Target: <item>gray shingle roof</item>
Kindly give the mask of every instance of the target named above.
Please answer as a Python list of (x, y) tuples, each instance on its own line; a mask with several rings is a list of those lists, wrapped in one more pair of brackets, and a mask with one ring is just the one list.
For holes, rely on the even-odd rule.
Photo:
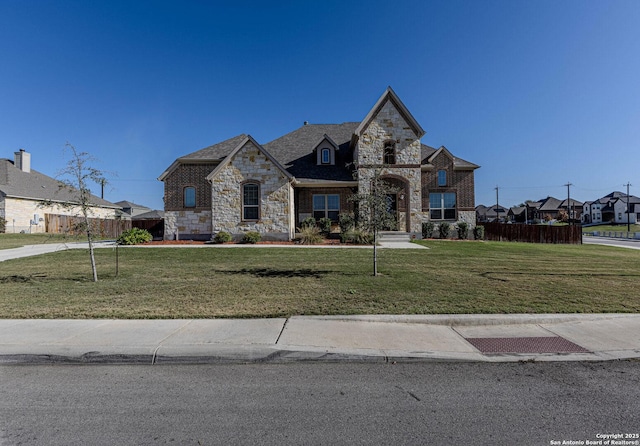
[(234, 150), (247, 136), (246, 134), (241, 134), (216, 144), (207, 147), (179, 158), (179, 160), (190, 161), (210, 161), (221, 160)]
[[(345, 181), (354, 181), (351, 168), (346, 166), (353, 161), (350, 145), (353, 134), (359, 123), (354, 121), (340, 124), (307, 124), (262, 146), (271, 154), (297, 179)], [(325, 135), (332, 139), (338, 146), (335, 156), (335, 165), (330, 166), (317, 164), (317, 159), (313, 149), (316, 145), (322, 141)]]
[[(33, 169), (29, 172), (24, 172), (16, 167), (13, 161), (6, 159), (0, 159), (0, 192), (6, 196), (17, 198), (23, 198), (35, 200), (50, 200), (60, 202), (77, 202), (77, 194), (65, 187), (62, 182), (41, 173)], [(97, 206), (119, 209), (120, 207), (97, 196), (91, 194), (91, 204)]]

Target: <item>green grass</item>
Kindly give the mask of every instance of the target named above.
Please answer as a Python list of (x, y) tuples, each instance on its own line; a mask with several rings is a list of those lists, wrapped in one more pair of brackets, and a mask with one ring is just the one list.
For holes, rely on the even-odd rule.
[[(620, 232), (627, 232), (627, 225), (623, 224), (615, 225), (608, 224), (606, 225), (602, 225), (583, 227), (583, 232), (605, 231)], [(630, 232), (640, 232), (640, 225), (634, 224), (630, 224)]]
[(0, 249), (8, 249), (20, 247), (27, 245), (33, 245), (51, 243), (59, 243), (81, 241), (86, 241), (86, 237), (78, 236), (69, 236), (61, 234), (35, 233), (37, 234), (4, 233), (0, 233)]
[(119, 248), (119, 275), (115, 277), (116, 253), (114, 248), (96, 249), (99, 283), (92, 283), (88, 255), (83, 249), (3, 262), (0, 271), (0, 318), (167, 318), (268, 317), (299, 315), (366, 314), (503, 313), (639, 312), (640, 301), (635, 291), (640, 281), (640, 255), (638, 251), (592, 245), (542, 245), (518, 243), (427, 241), (428, 250), (379, 250), (379, 277), (371, 276), (371, 249), (255, 248)]

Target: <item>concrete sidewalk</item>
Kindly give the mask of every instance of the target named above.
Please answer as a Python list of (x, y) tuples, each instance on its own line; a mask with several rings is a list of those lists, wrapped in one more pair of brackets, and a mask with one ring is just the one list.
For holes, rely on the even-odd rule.
[(506, 362), (519, 361), (595, 361), (640, 358), (640, 315), (631, 314), (565, 315), (522, 315), (347, 316), (297, 317), (268, 319), (119, 320), (0, 320), (0, 363), (139, 363), (143, 364), (320, 361), (420, 361), (424, 360)]

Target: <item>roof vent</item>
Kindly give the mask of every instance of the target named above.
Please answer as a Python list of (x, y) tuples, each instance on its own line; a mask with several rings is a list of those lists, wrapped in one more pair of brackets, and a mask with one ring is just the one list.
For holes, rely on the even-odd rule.
[(17, 168), (26, 173), (30, 173), (31, 167), (30, 169), (31, 159), (31, 154), (25, 151), (26, 150), (21, 148), (19, 152), (14, 152), (14, 164)]
[(308, 121), (304, 121), (304, 125), (306, 126), (310, 124), (309, 123)]

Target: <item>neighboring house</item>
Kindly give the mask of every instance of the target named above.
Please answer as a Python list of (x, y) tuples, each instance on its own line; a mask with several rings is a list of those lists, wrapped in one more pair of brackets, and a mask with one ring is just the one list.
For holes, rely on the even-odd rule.
[(488, 207), (484, 205), (479, 205), (475, 208), (476, 212), (476, 218), (477, 222), (486, 222), (505, 221), (508, 216), (508, 210), (506, 207), (494, 205)]
[[(22, 149), (15, 153), (14, 160), (0, 159), (0, 216), (6, 219), (6, 232), (46, 232), (45, 218), (46, 214), (59, 215), (81, 215), (79, 207), (65, 208), (59, 203), (72, 203), (77, 202), (75, 194), (67, 188), (62, 186), (62, 182), (31, 169), (31, 154)], [(119, 206), (92, 195), (91, 200), (92, 205), (91, 216), (97, 218), (115, 218), (116, 212), (120, 210)], [(50, 202), (50, 205), (42, 206), (42, 202)]]
[(599, 200), (597, 201), (588, 201), (583, 204), (582, 222), (586, 224), (599, 224), (603, 223), (602, 214), (602, 204)]
[[(602, 204), (602, 222), (608, 223), (625, 224), (628, 222), (634, 224), (640, 221), (640, 198), (632, 195), (628, 196), (621, 192), (613, 192), (597, 201)], [(627, 208), (630, 214), (627, 217)]]
[(421, 238), (421, 224), (426, 221), (443, 222), (467, 221), (471, 226), (475, 225), (474, 196), (474, 172), (479, 166), (456, 157), (444, 146), (437, 149), (422, 144), (420, 140), (425, 132), (392, 89), (388, 88), (361, 122), (319, 125), (308, 124), (269, 143), (262, 145), (249, 135), (243, 134), (179, 158), (158, 178), (165, 183), (165, 238), (210, 238), (219, 231), (229, 232), (237, 238), (247, 231), (259, 231), (265, 239), (291, 240), (302, 221), (311, 216), (317, 219), (325, 217), (337, 223), (339, 214), (354, 212), (353, 202), (348, 199), (355, 193), (368, 191), (372, 176), (378, 174), (398, 189), (398, 193), (388, 195), (389, 208), (396, 216), (399, 231)]
[(141, 205), (136, 204), (125, 200), (126, 201), (121, 201), (114, 203), (121, 207), (125, 217), (135, 217), (142, 214), (152, 211), (152, 209), (148, 207)]
[(580, 220), (580, 217), (583, 211), (583, 203), (573, 199), (567, 200), (560, 200), (556, 198), (548, 196), (547, 198), (535, 202), (529, 201), (526, 202), (529, 216), (533, 216), (533, 219), (540, 221), (545, 221), (559, 219), (561, 211), (567, 214), (571, 220)]
[(507, 215), (508, 220), (512, 222), (523, 223), (527, 221), (527, 206), (517, 206), (515, 207), (511, 207), (508, 212)]

